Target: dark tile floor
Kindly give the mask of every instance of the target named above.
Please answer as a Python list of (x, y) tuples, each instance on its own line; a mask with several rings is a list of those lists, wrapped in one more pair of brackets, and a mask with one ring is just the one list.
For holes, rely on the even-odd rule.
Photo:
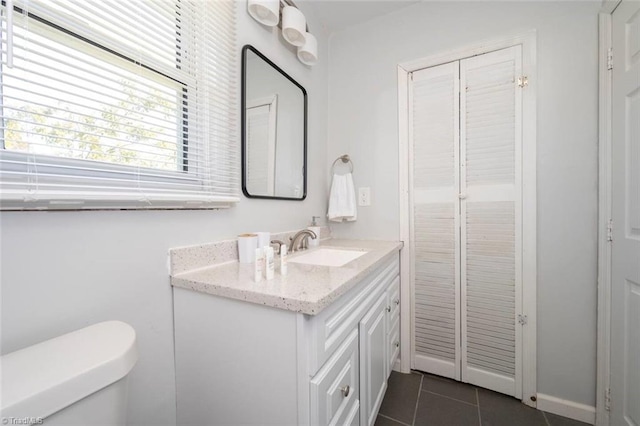
[(527, 426), (585, 426), (588, 424), (530, 408), (513, 398), (481, 388), (432, 375), (415, 372), (411, 374), (403, 374), (393, 371), (389, 379), (388, 388), (374, 426)]

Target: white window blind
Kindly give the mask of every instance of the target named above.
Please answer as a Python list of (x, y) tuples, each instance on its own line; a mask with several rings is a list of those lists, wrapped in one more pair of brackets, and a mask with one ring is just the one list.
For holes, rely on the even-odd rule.
[(2, 209), (83, 208), (204, 208), (225, 207), (238, 200), (238, 172), (236, 123), (237, 76), (235, 38), (235, 7), (232, 0), (205, 1), (185, 0), (11, 0), (2, 2), (1, 126), (0, 179)]

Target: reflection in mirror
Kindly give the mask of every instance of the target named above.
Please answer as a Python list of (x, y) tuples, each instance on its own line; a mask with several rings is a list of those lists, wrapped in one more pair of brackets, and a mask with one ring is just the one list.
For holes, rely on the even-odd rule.
[(250, 45), (243, 48), (242, 133), (243, 192), (247, 197), (303, 200), (306, 196), (306, 90)]

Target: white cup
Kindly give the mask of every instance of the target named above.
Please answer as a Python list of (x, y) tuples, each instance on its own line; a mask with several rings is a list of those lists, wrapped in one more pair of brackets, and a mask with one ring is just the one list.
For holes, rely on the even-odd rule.
[(255, 251), (258, 246), (258, 236), (255, 234), (242, 234), (238, 236), (238, 258), (240, 263), (253, 263), (255, 259)]

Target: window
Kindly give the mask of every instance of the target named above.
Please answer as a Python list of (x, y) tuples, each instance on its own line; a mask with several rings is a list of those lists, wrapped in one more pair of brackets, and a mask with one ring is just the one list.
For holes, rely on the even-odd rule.
[(2, 5), (1, 126), (0, 181), (2, 209), (226, 207), (237, 200), (236, 116), (235, 11), (233, 1), (158, 0), (3, 0)]

